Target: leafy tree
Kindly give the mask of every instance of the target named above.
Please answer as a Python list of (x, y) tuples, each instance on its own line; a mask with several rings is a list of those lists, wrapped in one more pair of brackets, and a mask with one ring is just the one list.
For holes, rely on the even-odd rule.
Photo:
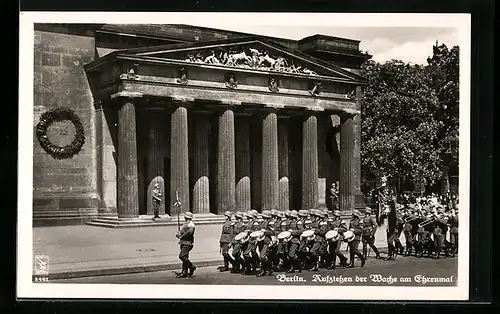
[(459, 47), (455, 46), (450, 49), (444, 44), (433, 46), (433, 56), (427, 59), (428, 65), (426, 69), (430, 78), (430, 85), (436, 93), (439, 101), (440, 107), (436, 111), (434, 117), (436, 120), (441, 122), (441, 127), (438, 132), (438, 140), (435, 144), (435, 149), (439, 151), (444, 166), (448, 166), (453, 163), (458, 164), (459, 116)]
[(428, 73), (422, 65), (412, 65), (396, 60), (380, 64), (370, 60), (363, 65), (362, 73), (368, 80), (368, 84), (364, 91), (362, 102), (362, 166), (371, 173), (377, 176), (385, 175), (391, 177), (422, 178), (437, 179), (440, 175), (440, 156), (430, 143), (437, 142), (438, 132), (441, 128), (440, 122), (435, 119), (435, 112), (439, 105), (439, 100), (434, 90), (430, 87)]
[(395, 178), (420, 179), (425, 178), (432, 183), (440, 178), (442, 168), (458, 158), (458, 101), (458, 71), (459, 49), (454, 46), (450, 51), (444, 44), (433, 46), (433, 56), (429, 58), (426, 66), (408, 64), (398, 60), (392, 60), (382, 64), (369, 60), (362, 67), (362, 73), (368, 81), (362, 100), (362, 169), (376, 176), (384, 175)]

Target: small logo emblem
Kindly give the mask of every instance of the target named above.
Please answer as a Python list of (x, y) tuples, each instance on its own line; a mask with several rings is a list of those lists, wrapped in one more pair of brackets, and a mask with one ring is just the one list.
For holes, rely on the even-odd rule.
[(49, 257), (46, 255), (36, 255), (35, 258), (35, 275), (40, 276), (48, 276), (49, 270)]

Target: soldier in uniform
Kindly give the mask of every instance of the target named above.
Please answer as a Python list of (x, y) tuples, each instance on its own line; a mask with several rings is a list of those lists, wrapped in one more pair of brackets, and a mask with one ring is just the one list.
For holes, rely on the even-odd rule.
[(362, 239), (362, 247), (363, 255), (366, 259), (367, 255), (367, 246), (369, 245), (372, 249), (376, 255), (376, 259), (380, 259), (380, 254), (374, 243), (375, 243), (375, 234), (378, 227), (378, 224), (375, 218), (371, 216), (373, 210), (369, 207), (365, 207), (365, 216), (363, 219), (364, 225)]
[[(247, 241), (242, 247), (243, 256), (244, 262), (244, 266), (242, 269), (242, 274), (249, 274), (251, 271), (254, 265), (254, 257), (252, 253), (254, 251), (254, 247), (253, 243), (249, 243), (252, 241)], [(247, 212), (248, 221), (245, 227), (245, 231), (248, 231), (249, 233), (254, 230), (254, 226), (256, 215), (252, 211)]]
[[(274, 236), (278, 237), (277, 236), (281, 231), (281, 214), (280, 212), (276, 210), (272, 210), (271, 213), (272, 217), (268, 225)], [(277, 270), (279, 265), (280, 258), (278, 255), (278, 246), (277, 244), (275, 245), (271, 245), (270, 248), (270, 253), (272, 261), (272, 266), (273, 270)]]
[[(298, 214), (299, 218), (297, 222), (297, 227), (298, 229), (301, 233), (306, 230), (306, 222), (308, 219), (308, 215), (309, 215), (307, 210), (299, 210)], [(298, 257), (301, 263), (301, 269), (305, 268), (303, 267), (304, 263), (306, 260), (306, 248), (305, 244), (306, 244), (303, 238), (299, 237), (300, 241), (300, 243), (297, 251)]]
[(352, 214), (353, 218), (350, 223), (349, 227), (353, 232), (355, 236), (353, 240), (349, 243), (350, 259), (350, 263), (348, 267), (350, 268), (354, 267), (354, 259), (356, 255), (361, 261), (362, 268), (365, 264), (365, 260), (364, 256), (360, 253), (358, 249), (361, 238), (362, 230), (360, 224), (362, 214), (358, 210), (354, 210)]
[[(436, 219), (433, 228), (434, 246), (435, 254), (435, 258), (438, 259), (440, 258), (440, 254), (443, 247), (444, 242), (446, 233), (447, 233), (448, 225), (447, 227), (448, 222), (447, 218), (442, 214), (439, 214)], [(445, 254), (448, 255), (447, 251)]]
[(406, 247), (406, 251), (405, 256), (410, 256), (411, 254), (412, 248), (414, 245), (414, 226), (413, 222), (417, 220), (417, 218), (415, 214), (409, 211), (406, 211), (405, 215), (403, 217), (404, 220), (403, 231), (405, 237)]
[(313, 265), (310, 271), (318, 271), (320, 264), (321, 258), (324, 254), (323, 255), (323, 250), (325, 239), (325, 235), (328, 230), (328, 223), (325, 221), (323, 221), (324, 215), (320, 210), (315, 212), (316, 217), (315, 221), (312, 223), (311, 228), (315, 233), (314, 242), (309, 252), (311, 260)]
[(449, 223), (450, 231), (450, 243), (451, 257), (453, 257), (457, 254), (458, 248), (458, 216), (456, 211), (452, 206), (451, 211), (452, 211), (450, 215), (448, 223)]
[(264, 232), (262, 241), (258, 241), (257, 246), (260, 254), (261, 266), (261, 271), (257, 275), (258, 277), (266, 275), (266, 272), (270, 277), (273, 273), (272, 258), (270, 250), (271, 244), (271, 237), (275, 235), (273, 229), (272, 224), (270, 224), (272, 216), (270, 211), (263, 211), (262, 216), (264, 220), (260, 226), (261, 230)]
[(328, 245), (329, 259), (329, 264), (328, 270), (335, 269), (336, 265), (336, 258), (339, 257), (342, 268), (347, 266), (347, 258), (342, 254), (340, 250), (343, 239), (343, 234), (347, 229), (346, 223), (340, 219), (341, 215), (340, 211), (337, 210), (333, 213), (335, 218), (333, 220), (330, 225), (331, 230), (336, 230), (339, 235), (339, 240), (334, 242), (330, 242)]
[(245, 225), (243, 222), (243, 216), (241, 212), (238, 212), (235, 214), (236, 222), (233, 227), (233, 235), (234, 235), (232, 239), (232, 254), (234, 261), (234, 265), (231, 271), (233, 273), (241, 272), (240, 271), (243, 264), (241, 245), (238, 241), (235, 240), (235, 236), (244, 231), (245, 231)]
[(402, 206), (398, 206), (396, 212), (396, 236), (394, 240), (395, 244), (397, 250), (399, 250), (399, 254), (402, 255), (404, 254), (404, 248), (402, 244), (401, 243), (400, 238), (403, 231), (404, 223), (403, 213), (402, 211), (403, 207)]
[(154, 189), (152, 191), (152, 202), (153, 206), (154, 214), (153, 220), (160, 218), (159, 213), (160, 207), (162, 200), (162, 194), (160, 189), (159, 188), (159, 183), (155, 183), (154, 185)]
[(235, 267), (235, 263), (233, 259), (229, 253), (229, 246), (233, 239), (235, 235), (234, 228), (234, 224), (231, 219), (233, 214), (229, 211), (225, 211), (224, 216), (227, 218), (222, 227), (222, 233), (220, 239), (220, 246), (222, 255), (224, 259), (224, 266), (218, 269), (222, 272), (229, 271), (229, 265), (230, 263), (233, 269)]
[(193, 274), (196, 268), (189, 259), (189, 253), (192, 249), (194, 245), (194, 241), (195, 225), (193, 221), (193, 213), (189, 212), (184, 213), (185, 222), (180, 230), (176, 235), (179, 240), (180, 247), (180, 251), (179, 258), (182, 262), (182, 272), (177, 276), (178, 278), (185, 277), (192, 277)]
[[(278, 259), (282, 262), (278, 265), (278, 269), (290, 269), (290, 265), (288, 257), (288, 244), (289, 243), (280, 241), (277, 246), (277, 252), (276, 252)], [(279, 231), (286, 231), (290, 229), (289, 226), (290, 221), (289, 219), (289, 215), (291, 211), (288, 211), (284, 213), (281, 213), (281, 219), (279, 227)]]
[(297, 254), (298, 248), (300, 244), (300, 235), (302, 234), (302, 230), (299, 229), (298, 224), (298, 215), (297, 211), (291, 211), (290, 216), (289, 230), (291, 230), (292, 235), (292, 239), (289, 243), (288, 252), (288, 257), (290, 265), (290, 269), (286, 273), (293, 273), (297, 271), (301, 272), (302, 266)]

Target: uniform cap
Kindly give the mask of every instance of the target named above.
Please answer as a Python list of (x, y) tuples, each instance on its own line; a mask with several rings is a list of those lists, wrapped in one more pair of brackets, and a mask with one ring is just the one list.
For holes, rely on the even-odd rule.
[(254, 209), (252, 209), (251, 212), (256, 215), (258, 214), (258, 211)]
[(339, 210), (335, 210), (333, 214), (338, 217), (342, 216), (341, 215), (341, 212)]
[(255, 218), (255, 214), (251, 211), (249, 212), (248, 212), (246, 216), (249, 218)]
[(355, 216), (360, 217), (362, 216), (360, 212), (358, 210), (355, 210), (351, 213)]
[(184, 215), (184, 217), (189, 219), (193, 219), (193, 214), (190, 212), (185, 212)]
[(236, 212), (235, 217), (238, 218), (243, 218), (243, 213), (239, 212)]
[(271, 218), (271, 212), (267, 210), (266, 210), (262, 212), (262, 217), (265, 218)]
[(291, 211), (289, 215), (291, 217), (298, 218), (298, 212), (294, 210), (295, 211)]
[(227, 210), (224, 214), (224, 216), (231, 218), (232, 216), (232, 212), (228, 211)]
[(372, 213), (372, 209), (370, 207), (366, 207), (365, 209), (365, 213), (370, 214)]

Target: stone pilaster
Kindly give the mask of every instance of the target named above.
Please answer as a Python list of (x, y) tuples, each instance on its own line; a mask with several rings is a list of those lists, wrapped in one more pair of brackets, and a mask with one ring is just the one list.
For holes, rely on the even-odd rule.
[(117, 174), (117, 209), (119, 218), (135, 218), (139, 216), (138, 193), (138, 180), (137, 157), (137, 138), (136, 117), (135, 106), (130, 100), (126, 100), (124, 104), (118, 111), (118, 145), (117, 153), (118, 157)]
[(290, 188), (289, 165), (289, 154), (290, 152), (288, 143), (289, 135), (288, 128), (289, 130), (289, 117), (279, 117), (278, 122), (278, 145), (279, 169), (278, 194), (279, 192), (278, 206), (279, 210), (286, 210), (290, 209)]
[(302, 208), (305, 209), (317, 208), (318, 204), (318, 142), (317, 119), (316, 115), (313, 113), (307, 113), (310, 114), (303, 119), (302, 158)]
[(235, 141), (234, 118), (234, 112), (230, 109), (226, 109), (220, 113), (219, 120), (218, 149), (218, 157), (217, 166), (218, 170), (217, 175), (217, 198), (216, 200), (217, 208), (216, 208), (218, 215), (226, 211), (235, 211)]
[(278, 163), (278, 121), (276, 111), (272, 110), (265, 113), (262, 123), (262, 210), (276, 209), (278, 205), (278, 176), (279, 172)]
[[(185, 212), (190, 210), (189, 175), (189, 166), (188, 151), (189, 147), (188, 142), (188, 116), (187, 109), (182, 106), (178, 106), (171, 114), (171, 139), (170, 141), (171, 147), (170, 196), (171, 215), (175, 215), (179, 212)], [(176, 195), (177, 193), (182, 205), (181, 205), (180, 209), (173, 206), (176, 199)]]
[[(365, 208), (365, 203), (364, 196), (361, 191), (361, 114), (356, 114), (353, 119), (353, 133), (354, 139), (352, 157), (352, 187), (352, 191), (354, 199), (355, 208), (360, 209)], [(361, 109), (362, 88), (359, 85), (356, 89), (356, 96), (357, 108)]]
[(148, 143), (147, 158), (148, 162), (147, 171), (147, 180), (148, 184), (147, 191), (147, 214), (152, 216), (154, 211), (152, 199), (152, 191), (156, 183), (159, 183), (159, 188), (163, 196), (160, 208), (160, 215), (165, 214), (165, 196), (164, 173), (163, 151), (162, 152), (163, 142), (162, 119), (161, 110), (147, 111), (147, 117), (149, 122), (148, 137)]
[(236, 161), (236, 210), (241, 211), (249, 211), (251, 208), (251, 196), (250, 153), (250, 122), (251, 116), (248, 114), (238, 114), (235, 119), (235, 139)]
[(355, 142), (354, 133), (354, 119), (353, 115), (343, 114), (340, 117), (341, 121), (340, 130), (340, 174), (339, 191), (340, 209), (343, 211), (352, 211), (355, 205), (353, 192), (354, 190), (354, 173), (353, 156), (354, 140)]
[(194, 149), (193, 154), (193, 175), (194, 179), (193, 194), (193, 200), (192, 209), (193, 213), (206, 213), (210, 212), (209, 181), (209, 140), (211, 125), (210, 127), (209, 112), (195, 112), (193, 115), (193, 124), (194, 130), (193, 145)]

